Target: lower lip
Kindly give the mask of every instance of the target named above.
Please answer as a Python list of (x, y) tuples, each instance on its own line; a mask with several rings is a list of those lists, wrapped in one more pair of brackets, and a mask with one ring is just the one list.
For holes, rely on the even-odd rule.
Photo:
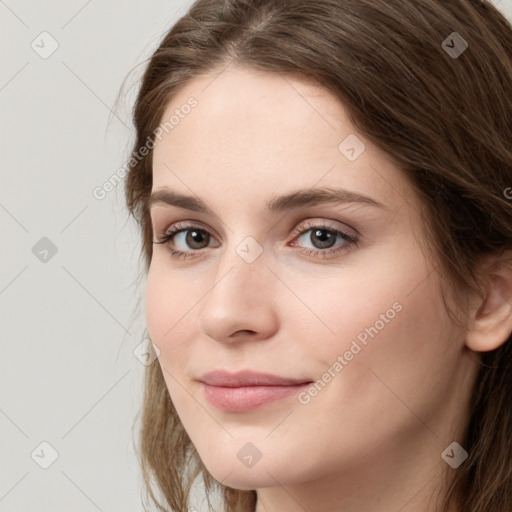
[(236, 387), (223, 387), (204, 384), (205, 394), (207, 400), (215, 407), (226, 412), (245, 412), (250, 411), (269, 403), (295, 395), (309, 387), (311, 383), (288, 386), (258, 386)]

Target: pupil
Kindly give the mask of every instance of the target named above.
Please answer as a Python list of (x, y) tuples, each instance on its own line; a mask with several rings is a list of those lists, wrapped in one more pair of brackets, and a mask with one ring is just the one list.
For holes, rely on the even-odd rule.
[(320, 241), (320, 247), (318, 248), (324, 248), (333, 246), (331, 242), (335, 241), (335, 237), (327, 230), (323, 229), (318, 229), (313, 232), (311, 236), (311, 240), (314, 244), (315, 245), (319, 245), (316, 243), (314, 243), (313, 236), (319, 237)]
[(201, 244), (201, 239), (205, 237), (204, 236), (201, 231), (195, 230), (190, 230), (186, 238), (187, 238), (187, 244), (192, 247), (193, 247), (195, 243)]

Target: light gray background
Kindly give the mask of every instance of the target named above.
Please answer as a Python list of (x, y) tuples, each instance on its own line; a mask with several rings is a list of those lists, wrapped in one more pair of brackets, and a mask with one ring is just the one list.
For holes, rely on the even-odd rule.
[[(70, 510), (75, 512), (142, 511), (140, 471), (133, 446), (131, 428), (140, 407), (144, 364), (133, 354), (144, 338), (144, 300), (134, 315), (137, 298), (145, 293), (145, 279), (137, 281), (139, 238), (135, 224), (126, 217), (121, 185), (100, 201), (91, 194), (123, 166), (132, 141), (130, 109), (141, 65), (173, 22), (188, 8), (192, 0), (157, 0), (130, 3), (119, 0), (18, 1), (0, 0), (0, 29), (2, 48), (0, 75), (1, 184), (0, 209), (2, 256), (0, 271), (1, 342), (0, 351), (1, 404), (0, 411), (0, 512), (51, 512)], [(125, 88), (126, 95), (113, 116), (111, 111), (124, 78), (135, 68)], [(45, 256), (44, 248), (35, 245), (45, 236), (57, 247), (57, 254)], [(495, 0), (495, 4), (512, 20), (512, 0)], [(39, 465), (51, 462), (52, 449), (39, 443), (48, 442), (59, 455), (46, 470)], [(58, 42), (58, 49), (49, 56), (44, 55)]]

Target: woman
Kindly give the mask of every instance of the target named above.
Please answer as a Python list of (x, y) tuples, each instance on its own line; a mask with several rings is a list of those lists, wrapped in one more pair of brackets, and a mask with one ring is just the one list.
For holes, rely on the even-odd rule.
[[(512, 510), (512, 147), (512, 26), (489, 2), (473, 0), (198, 0), (166, 35), (148, 63), (133, 112), (137, 135), (126, 183), (127, 206), (141, 226), (143, 256), (147, 273), (146, 314), (148, 333), (159, 357), (147, 370), (141, 433), (141, 460), (148, 491), (161, 510), (187, 511), (193, 481), (203, 478), (208, 494), (221, 493), (223, 511), (304, 511), (501, 512)], [(154, 479), (162, 498), (151, 488)]]

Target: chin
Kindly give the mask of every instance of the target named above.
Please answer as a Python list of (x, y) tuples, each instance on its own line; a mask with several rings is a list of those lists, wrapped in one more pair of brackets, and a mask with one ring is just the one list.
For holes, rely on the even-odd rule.
[[(226, 479), (226, 472), (222, 475), (213, 475), (216, 479), (224, 485), (239, 490), (246, 491), (260, 489), (258, 488), (272, 487), (276, 486), (276, 481), (268, 474), (264, 472), (251, 473), (251, 470), (246, 470), (242, 469), (237, 471), (233, 471)], [(279, 478), (277, 478), (278, 482)]]
[(202, 461), (211, 475), (219, 482), (234, 489), (243, 490), (252, 490), (256, 489), (276, 486), (278, 481), (279, 485), (290, 484), (292, 480), (297, 482), (301, 480), (299, 475), (290, 474), (290, 464), (284, 461), (260, 460), (252, 467), (247, 467), (235, 457), (235, 461), (223, 461), (225, 464), (219, 464), (219, 460)]

